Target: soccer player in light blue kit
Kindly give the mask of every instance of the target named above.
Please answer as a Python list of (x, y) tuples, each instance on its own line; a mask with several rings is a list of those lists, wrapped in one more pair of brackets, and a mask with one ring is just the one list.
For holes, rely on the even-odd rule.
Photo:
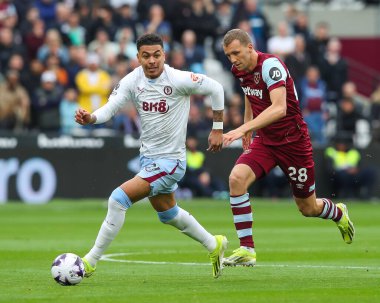
[(129, 102), (134, 102), (141, 118), (142, 126), (140, 156), (141, 170), (135, 177), (122, 184), (113, 191), (108, 201), (108, 211), (92, 249), (82, 258), (85, 265), (86, 277), (92, 275), (101, 256), (116, 236), (123, 225), (126, 211), (136, 202), (147, 197), (156, 211), (161, 222), (174, 226), (182, 232), (200, 243), (209, 251), (209, 255), (212, 265), (214, 278), (218, 278), (222, 272), (222, 263), (224, 252), (227, 247), (227, 240), (225, 236), (219, 235), (214, 236), (202, 227), (193, 216), (177, 205), (174, 196), (174, 192), (178, 187), (177, 182), (184, 176), (186, 167), (186, 150), (185, 145), (187, 124), (190, 106), (190, 95), (197, 94), (209, 96), (212, 102), (213, 116), (213, 126), (208, 139), (209, 144), (208, 151), (217, 152), (222, 149), (223, 139), (222, 135), (223, 127), (224, 94), (223, 87), (216, 81), (204, 75), (196, 74), (190, 72), (177, 70), (165, 64), (165, 56), (162, 39), (157, 34), (145, 34), (137, 40), (137, 56), (140, 66), (124, 77), (114, 89), (105, 105), (94, 112), (90, 113), (82, 109), (77, 110), (75, 117), (76, 122), (82, 125), (103, 123), (110, 119), (118, 110)]

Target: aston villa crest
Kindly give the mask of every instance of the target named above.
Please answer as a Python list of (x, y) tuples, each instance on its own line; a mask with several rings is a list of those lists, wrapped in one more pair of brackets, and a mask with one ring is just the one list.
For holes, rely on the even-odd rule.
[(254, 75), (254, 80), (255, 84), (258, 84), (260, 81), (260, 73), (259, 72), (255, 72)]

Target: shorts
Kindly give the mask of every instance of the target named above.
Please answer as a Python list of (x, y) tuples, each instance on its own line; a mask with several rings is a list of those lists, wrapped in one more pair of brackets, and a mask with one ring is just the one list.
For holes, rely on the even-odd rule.
[(150, 183), (151, 190), (149, 196), (150, 197), (155, 196), (159, 194), (166, 194), (174, 192), (178, 187), (177, 183), (182, 179), (186, 171), (186, 161), (175, 160), (169, 159), (151, 159), (144, 156), (140, 156), (140, 163), (141, 167), (140, 171), (137, 175), (143, 179)]
[(245, 164), (249, 166), (255, 174), (257, 179), (264, 177), (272, 169), (278, 165), (284, 173), (290, 183), (292, 190), (294, 196), (300, 198), (306, 198), (310, 196), (314, 193), (315, 189), (314, 163), (313, 159), (312, 148), (309, 136), (303, 136), (299, 141), (278, 146), (264, 145), (259, 137), (255, 137), (248, 150), (244, 151), (235, 164)]

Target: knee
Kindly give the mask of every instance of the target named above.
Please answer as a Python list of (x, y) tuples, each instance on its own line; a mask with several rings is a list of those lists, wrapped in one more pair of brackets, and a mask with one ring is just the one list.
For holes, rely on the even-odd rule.
[(159, 212), (157, 212), (159, 220), (163, 223), (166, 224), (170, 224), (170, 223), (178, 214), (180, 209), (178, 205), (176, 204), (175, 206), (165, 211)]
[(120, 208), (121, 207), (125, 209), (127, 209), (131, 207), (132, 205), (132, 203), (130, 199), (126, 193), (119, 187), (112, 192), (109, 198), (108, 207), (115, 206)]
[(243, 176), (238, 173), (233, 171), (230, 175), (229, 178), (229, 184), (230, 188), (235, 188), (239, 186), (241, 186), (245, 184), (245, 180), (244, 180)]

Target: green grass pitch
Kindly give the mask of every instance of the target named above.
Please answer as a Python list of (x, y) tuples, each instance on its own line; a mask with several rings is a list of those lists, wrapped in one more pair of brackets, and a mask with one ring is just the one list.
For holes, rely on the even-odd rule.
[[(32, 206), (14, 202), (0, 206), (0, 302), (125, 302), (192, 303), (251, 302), (260, 303), (284, 302), (347, 303), (380, 302), (380, 204), (356, 202), (347, 204), (356, 228), (356, 238), (351, 246), (344, 243), (338, 230), (333, 222), (301, 216), (291, 201), (273, 201), (256, 199), (253, 202), (254, 210), (254, 230), (258, 262), (255, 268), (225, 268), (222, 277), (213, 280), (206, 250), (199, 244), (182, 234), (172, 227), (161, 224), (148, 202), (141, 202), (128, 210), (125, 224), (121, 232), (105, 254), (119, 254), (109, 258), (113, 261), (100, 261), (96, 272), (90, 279), (84, 279), (78, 286), (66, 287), (60, 286), (51, 277), (50, 266), (56, 256), (65, 252), (72, 252), (82, 256), (91, 248), (106, 212), (106, 203), (101, 201), (66, 201), (56, 200), (46, 205)], [(229, 240), (228, 254), (238, 246), (228, 201), (196, 200), (178, 203), (190, 212), (213, 234), (225, 234)]]

